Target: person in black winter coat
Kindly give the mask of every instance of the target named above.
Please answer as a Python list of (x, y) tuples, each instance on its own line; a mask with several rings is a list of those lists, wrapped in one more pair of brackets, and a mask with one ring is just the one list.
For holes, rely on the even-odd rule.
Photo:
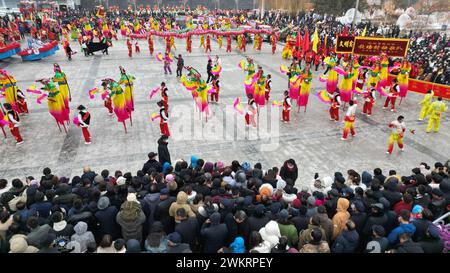
[(374, 174), (373, 178), (376, 179), (382, 183), (384, 183), (384, 182), (386, 178), (387, 177), (382, 174), (382, 170), (379, 168), (375, 168), (374, 170)]
[(298, 233), (299, 233), (303, 230), (307, 229), (309, 224), (309, 219), (311, 218), (306, 215), (307, 211), (307, 209), (305, 206), (301, 206), (298, 210), (298, 215), (290, 219), (290, 222), (294, 224), (296, 228)]
[(71, 192), (71, 188), (69, 185), (65, 184), (60, 184), (56, 190), (56, 194), (59, 195), (53, 199), (53, 203), (56, 204), (63, 206), (67, 209), (72, 206), (73, 201), (77, 196), (77, 195)]
[(425, 237), (420, 241), (419, 242), (420, 245), (424, 252), (425, 253), (443, 253), (444, 243), (440, 237), (438, 227), (434, 226), (435, 225), (431, 225), (427, 228)]
[(366, 223), (367, 219), (367, 215), (365, 212), (365, 208), (364, 204), (360, 201), (355, 201), (351, 206), (352, 210), (350, 220), (352, 220), (355, 224), (357, 233), (359, 234), (363, 234), (363, 229)]
[(120, 238), (121, 234), (120, 230), (120, 226), (116, 222), (116, 216), (119, 210), (114, 206), (110, 206), (110, 201), (108, 197), (101, 197), (97, 203), (98, 211), (94, 215), (97, 221), (96, 234), (96, 238), (99, 242), (103, 236), (107, 234), (111, 236), (113, 240)]
[(399, 235), (399, 240), (400, 242), (396, 248), (392, 250), (392, 252), (397, 253), (424, 253), (424, 251), (421, 246), (421, 245), (412, 241), (411, 238), (410, 234), (406, 233), (404, 233)]
[(167, 145), (168, 147), (168, 136), (166, 135), (162, 135), (158, 140), (158, 151), (159, 161), (162, 165), (163, 164), (167, 162), (170, 164), (171, 164), (171, 160), (169, 151)]
[(164, 232), (169, 233), (173, 232), (174, 228), (174, 218), (169, 216), (169, 209), (172, 203), (176, 201), (176, 197), (172, 196), (169, 195), (169, 191), (166, 187), (160, 191), (160, 201), (156, 207), (154, 213), (154, 217), (156, 221), (160, 221), (164, 227)]
[(358, 247), (359, 239), (359, 235), (355, 228), (355, 224), (353, 221), (349, 220), (350, 221), (347, 221), (346, 225), (343, 231), (340, 235), (338, 235), (331, 249), (332, 254), (333, 253), (353, 253), (356, 249)]
[(226, 245), (228, 230), (226, 224), (220, 222), (221, 217), (219, 213), (215, 212), (203, 224), (201, 228), (200, 234), (201, 236), (203, 249), (202, 250), (203, 253), (216, 253), (221, 248)]
[[(231, 213), (227, 214), (224, 221), (227, 226), (228, 232), (227, 244), (229, 244), (233, 242), (236, 237), (250, 238), (249, 237), (250, 233), (250, 229), (247, 216), (245, 212), (241, 210), (236, 212), (234, 215)], [(246, 243), (246, 247), (248, 247), (248, 239), (244, 242)]]
[(157, 153), (151, 152), (148, 155), (149, 160), (143, 165), (142, 172), (145, 174), (151, 174), (148, 172), (152, 169), (157, 172), (162, 172), (162, 164), (156, 160)]
[(389, 209), (391, 206), (389, 202), (386, 198), (383, 197), (379, 199), (379, 201), (382, 205), (383, 203), (384, 211), (384, 212), (387, 217), (387, 221), (384, 227), (386, 231), (387, 234), (389, 234), (393, 229), (397, 227), (399, 223), (398, 220), (398, 216), (394, 211)]
[(199, 229), (198, 226), (198, 222), (196, 217), (187, 217), (186, 209), (180, 208), (176, 211), (177, 217), (181, 222), (175, 225), (175, 232), (179, 233), (181, 236), (182, 241), (180, 242), (189, 244), (191, 249), (193, 250), (197, 249), (197, 237)]
[(290, 160), (285, 161), (283, 165), (280, 170), (280, 175), (283, 180), (291, 179), (294, 185), (298, 177), (298, 168), (295, 161), (292, 159), (288, 159)]
[(95, 172), (91, 171), (90, 167), (84, 167), (83, 170), (83, 175), (81, 177), (82, 182), (85, 179), (90, 179), (88, 180), (92, 183), (93, 182), (95, 177), (97, 174)]
[[(412, 237), (413, 241), (418, 242), (422, 240), (422, 239), (426, 237), (426, 232), (428, 229), (430, 225), (432, 225), (431, 219), (433, 215), (431, 213), (429, 209), (423, 209), (422, 212), (418, 214), (418, 218), (417, 219), (413, 219), (411, 223), (416, 227), (416, 229)], [(417, 205), (413, 208), (413, 213), (415, 213), (415, 210), (422, 208)]]
[(389, 241), (385, 236), (385, 231), (383, 227), (379, 225), (374, 225), (372, 228), (372, 240), (369, 242), (367, 244), (364, 251), (366, 253), (384, 253), (387, 249), (389, 245)]
[(267, 224), (270, 220), (267, 216), (265, 212), (265, 206), (261, 204), (258, 204), (255, 208), (253, 215), (248, 218), (248, 221), (250, 232), (254, 231), (258, 231)]
[(366, 238), (372, 234), (372, 227), (375, 225), (379, 225), (383, 227), (387, 224), (388, 218), (385, 214), (384, 211), (384, 207), (381, 203), (377, 203), (373, 205), (372, 204), (371, 212), (368, 216), (366, 223), (363, 229), (363, 234), (364, 238)]
[(387, 199), (392, 206), (402, 200), (402, 195), (398, 190), (398, 179), (394, 177), (390, 177), (390, 179), (389, 177), (384, 185), (384, 190), (380, 192), (382, 192), (383, 197)]

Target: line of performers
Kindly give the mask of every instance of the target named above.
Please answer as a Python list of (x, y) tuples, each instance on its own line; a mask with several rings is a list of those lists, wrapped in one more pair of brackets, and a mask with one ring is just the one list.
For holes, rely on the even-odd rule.
[[(363, 103), (362, 114), (371, 116), (376, 99), (376, 93), (386, 98), (383, 105), (383, 109), (389, 109), (396, 113), (396, 102), (398, 97), (405, 98), (408, 90), (409, 73), (411, 69), (410, 63), (406, 59), (388, 68), (389, 62), (387, 55), (383, 54), (378, 57), (366, 58), (362, 67), (357, 57), (344, 59), (342, 68), (337, 67), (336, 55), (332, 53), (325, 60), (327, 68), (320, 78), (321, 82), (326, 82), (326, 89), (321, 92), (325, 102), (329, 104), (329, 116), (331, 121), (340, 122), (339, 110), (348, 107), (345, 113), (342, 140), (347, 140), (349, 133), (356, 137), (355, 125), (358, 97), (362, 97)], [(272, 105), (282, 107), (282, 121), (286, 123), (290, 122), (290, 112), (293, 105), (293, 101), (297, 101), (297, 112), (302, 107), (307, 108), (312, 78), (311, 61), (306, 63), (305, 68), (301, 71), (299, 62), (295, 59), (289, 69), (280, 69), (288, 75), (288, 90), (284, 91), (284, 97), (282, 102), (274, 101)], [(247, 109), (245, 117), (246, 125), (256, 127), (255, 116), (258, 112), (258, 106), (264, 106), (264, 100), (260, 100), (261, 94), (258, 90), (267, 87), (267, 100), (270, 92), (270, 79), (263, 84), (265, 78), (261, 67), (255, 74), (253, 60), (248, 59), (244, 70), (248, 72), (245, 86), (248, 99)], [(429, 116), (426, 132), (438, 132), (442, 114), (448, 109), (440, 96), (433, 102), (434, 92), (429, 90), (420, 103), (421, 107), (419, 121)], [(394, 128), (389, 140), (388, 154), (392, 153), (393, 144), (396, 140), (400, 148), (403, 149), (403, 135), (400, 131), (399, 126), (404, 129), (403, 116), (392, 122), (388, 126)], [(398, 76), (392, 80), (391, 84), (388, 84), (388, 71), (398, 71)], [(339, 75), (343, 76), (338, 88)], [(367, 87), (364, 91), (364, 86), (367, 79)], [(252, 84), (256, 83), (256, 89)]]
[[(200, 35), (200, 41), (199, 48), (203, 48), (205, 51), (205, 53), (212, 53), (211, 44), (211, 35)], [(236, 49), (242, 52), (246, 52), (247, 40), (245, 34), (241, 34), (236, 36)], [(176, 50), (175, 40), (174, 36), (164, 37), (165, 43), (165, 52), (170, 53), (172, 49)], [(253, 47), (256, 51), (260, 52), (262, 47), (263, 39), (260, 34), (255, 34), (254, 39)], [(275, 54), (277, 46), (278, 37), (275, 32), (271, 34), (270, 39), (272, 54)], [(153, 35), (149, 34), (147, 38), (148, 47), (150, 55), (153, 55), (154, 51), (154, 40)], [(226, 35), (226, 52), (228, 53), (232, 51), (232, 35)], [(186, 52), (192, 53), (192, 36), (188, 36), (186, 39)], [(133, 45), (131, 41), (128, 38), (126, 44), (127, 44), (128, 52), (129, 57), (132, 57)], [(223, 36), (219, 35), (216, 35), (219, 50), (221, 50), (223, 46)], [(138, 43), (139, 42), (135, 42), (135, 49), (136, 53), (141, 52)]]
[[(47, 101), (48, 111), (55, 120), (60, 132), (62, 127), (67, 134), (67, 127), (70, 123), (70, 104), (72, 97), (66, 74), (63, 72), (58, 64), (54, 64), (54, 69), (55, 75), (51, 78), (45, 78), (37, 80), (43, 87), (38, 88), (34, 85), (28, 88), (26, 91), (37, 96), (36, 100), (39, 105), (45, 100)], [(21, 124), (21, 120), (20, 116), (28, 114), (28, 110), (27, 101), (23, 92), (17, 87), (17, 83), (13, 76), (9, 74), (4, 70), (0, 70), (0, 87), (2, 91), (1, 97), (6, 101), (1, 105), (0, 118), (0, 126), (5, 138), (7, 137), (4, 127), (8, 126), (18, 145), (23, 144), (23, 139), (20, 133), (19, 128)], [(125, 120), (129, 119), (132, 125), (132, 113), (134, 109), (133, 88), (134, 76), (127, 74), (124, 68), (120, 66), (120, 80), (117, 82), (111, 79), (104, 79), (101, 84), (107, 92), (102, 97), (104, 104), (110, 115), (116, 114), (119, 122), (123, 123), (126, 131)], [(91, 120), (91, 116), (84, 105), (80, 105), (76, 108), (78, 112), (72, 120), (75, 125), (81, 127), (85, 142), (85, 144), (91, 144), (91, 137), (88, 129)]]

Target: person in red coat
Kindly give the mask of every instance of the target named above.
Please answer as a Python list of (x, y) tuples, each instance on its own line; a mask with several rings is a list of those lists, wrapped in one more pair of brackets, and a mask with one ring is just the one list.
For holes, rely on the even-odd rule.
[(128, 42), (126, 42), (128, 50), (128, 55), (131, 59), (132, 57), (132, 44), (128, 38), (127, 41)]
[(16, 140), (16, 145), (20, 145), (23, 144), (23, 140), (19, 130), (19, 126), (21, 125), (20, 120), (20, 118), (18, 114), (13, 108), (11, 104), (7, 103), (3, 104), (3, 105), (6, 111), (6, 115), (8, 120), (11, 133), (13, 135)]
[(404, 194), (401, 201), (400, 201), (393, 206), (393, 209), (396, 214), (399, 215), (401, 210), (404, 210), (411, 211), (413, 206), (413, 197), (409, 194)]
[(232, 44), (231, 35), (228, 35), (227, 38), (227, 45), (226, 52), (231, 52)]
[(168, 121), (169, 119), (168, 110), (165, 108), (164, 103), (165, 105), (164, 101), (160, 100), (157, 104), (160, 108), (160, 129), (161, 135), (165, 135), (169, 137), (170, 135), (169, 127), (168, 126)]
[(209, 35), (207, 35), (206, 38), (206, 45), (205, 52), (209, 52), (207, 51), (211, 52), (211, 40)]
[(290, 120), (291, 101), (291, 100), (289, 96), (289, 92), (287, 90), (285, 91), (284, 92), (283, 108), (282, 113), (282, 120), (284, 123), (288, 123)]

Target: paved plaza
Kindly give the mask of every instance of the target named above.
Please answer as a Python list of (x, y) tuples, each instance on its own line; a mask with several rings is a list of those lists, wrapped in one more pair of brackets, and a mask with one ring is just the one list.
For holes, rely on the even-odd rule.
[[(169, 89), (170, 117), (169, 127), (173, 136), (168, 142), (173, 164), (179, 157), (189, 161), (192, 154), (209, 161), (223, 160), (228, 165), (235, 159), (253, 164), (260, 162), (265, 169), (275, 166), (280, 167), (286, 159), (294, 158), (299, 168), (299, 184), (309, 184), (317, 171), (321, 177), (352, 168), (359, 172), (379, 167), (386, 171), (394, 169), (405, 175), (422, 161), (432, 165), (437, 161), (447, 161), (450, 157), (450, 123), (449, 114), (444, 114), (439, 134), (425, 132), (426, 123), (417, 121), (420, 108), (418, 103), (423, 96), (410, 92), (395, 113), (381, 109), (381, 98), (377, 102), (372, 117), (361, 116), (362, 105), (358, 105), (356, 126), (357, 136), (344, 142), (341, 138), (343, 124), (329, 121), (328, 108), (314, 96), (317, 91), (325, 88), (325, 84), (318, 81), (318, 77), (324, 70), (315, 71), (307, 112), (301, 110), (298, 114), (296, 107), (291, 112), (291, 124), (280, 123), (280, 109), (269, 105), (260, 110), (260, 125), (257, 129), (245, 127), (244, 117), (232, 109), (235, 98), (239, 96), (245, 108), (244, 73), (236, 65), (246, 56), (250, 56), (268, 73), (272, 75), (272, 87), (271, 100), (282, 100), (282, 92), (287, 88), (287, 77), (279, 72), (279, 65), (291, 63), (281, 59), (282, 44), (278, 45), (277, 55), (271, 55), (270, 44), (264, 43), (262, 52), (255, 52), (249, 44), (246, 55), (235, 50), (227, 54), (224, 46), (220, 51), (216, 42), (212, 41), (212, 56), (218, 54), (222, 60), (221, 87), (218, 104), (210, 104), (211, 115), (206, 123), (195, 110), (191, 94), (184, 89), (175, 74), (175, 64), (172, 65), (173, 75), (164, 75), (162, 64), (148, 54), (147, 41), (140, 41), (141, 53), (129, 59), (124, 40), (115, 41), (107, 56), (97, 52), (94, 56), (84, 57), (77, 43), (73, 43), (72, 49), (78, 52), (69, 63), (62, 49), (54, 56), (35, 62), (22, 62), (18, 56), (0, 62), (0, 67), (16, 78), (20, 89), (26, 90), (36, 79), (53, 76), (53, 63), (57, 62), (66, 73), (72, 94), (71, 117), (75, 114), (76, 105), (86, 105), (92, 116), (90, 130), (93, 140), (91, 145), (85, 145), (80, 128), (70, 124), (67, 134), (59, 132), (54, 120), (48, 112), (46, 102), (39, 106), (33, 94), (27, 94), (30, 114), (22, 118), (21, 132), (25, 141), (23, 145), (15, 147), (13, 136), (8, 132), (8, 138), (0, 144), (0, 177), (10, 180), (17, 177), (23, 179), (28, 175), (40, 177), (43, 168), (49, 166), (57, 176), (81, 175), (83, 166), (89, 166), (98, 173), (104, 169), (137, 172), (146, 160), (148, 152), (157, 150), (157, 140), (160, 136), (159, 121), (151, 122), (150, 114), (158, 112), (156, 102), (160, 94), (149, 100), (148, 92), (165, 81)], [(123, 127), (114, 117), (110, 117), (100, 98), (89, 99), (88, 90), (94, 87), (100, 87), (101, 79), (109, 77), (119, 80), (119, 65), (136, 77), (134, 96), (136, 106), (133, 115), (133, 127), (127, 122), (128, 134), (124, 133)], [(396, 146), (392, 155), (385, 154), (389, 133), (388, 124), (400, 114), (404, 115), (407, 128), (415, 130), (415, 134), (407, 132), (405, 138), (405, 152), (400, 152)], [(186, 65), (193, 66), (206, 76), (207, 54), (198, 48), (199, 40), (193, 37), (193, 54), (186, 54), (184, 40), (177, 40), (174, 55), (182, 54)], [(155, 54), (164, 50), (164, 39), (155, 37)]]

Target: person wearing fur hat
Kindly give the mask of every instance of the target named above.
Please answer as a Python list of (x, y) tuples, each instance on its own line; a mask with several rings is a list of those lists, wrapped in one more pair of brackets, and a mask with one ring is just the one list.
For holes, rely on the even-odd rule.
[(35, 247), (28, 244), (27, 241), (27, 236), (20, 234), (15, 234), (17, 235), (13, 235), (9, 241), (10, 248), (10, 252), (8, 253), (36, 253), (40, 250), (39, 249)]
[(142, 242), (142, 230), (146, 217), (141, 208), (140, 203), (136, 199), (135, 194), (129, 194), (126, 201), (122, 204), (119, 212), (116, 217), (116, 222), (121, 226), (122, 234), (122, 238), (127, 241), (130, 239), (135, 239)]
[(88, 129), (90, 125), (91, 117), (90, 113), (87, 110), (83, 105), (79, 105), (77, 108), (77, 109), (79, 112), (77, 117), (78, 121), (78, 123), (77, 125), (81, 127), (83, 135), (85, 140), (85, 144), (87, 145), (91, 144), (91, 137), (90, 133)]

